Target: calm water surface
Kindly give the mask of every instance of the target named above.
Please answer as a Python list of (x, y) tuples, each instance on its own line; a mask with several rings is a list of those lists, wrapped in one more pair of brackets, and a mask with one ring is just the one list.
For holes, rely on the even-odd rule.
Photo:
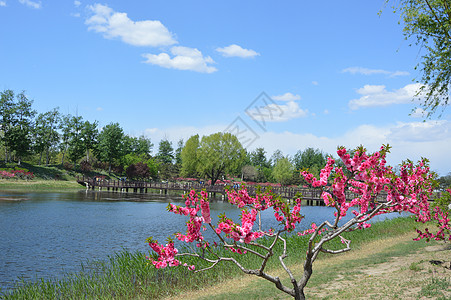
[[(10, 289), (18, 278), (33, 280), (37, 278), (61, 278), (66, 272), (79, 272), (81, 264), (90, 260), (102, 260), (115, 253), (124, 249), (134, 251), (149, 252), (149, 247), (144, 240), (151, 236), (163, 242), (170, 232), (184, 231), (186, 218), (167, 212), (166, 207), (169, 202), (180, 204), (182, 199), (175, 196), (162, 197), (158, 195), (85, 191), (66, 193), (5, 193), (0, 191), (0, 288), (4, 290)], [(305, 229), (313, 222), (320, 223), (326, 218), (333, 219), (331, 207), (306, 206), (300, 211), (306, 217), (301, 223), (300, 229)], [(235, 220), (239, 211), (229, 204), (218, 200), (211, 203), (212, 217), (224, 212)], [(262, 223), (266, 225), (266, 229), (271, 227), (278, 228), (272, 212), (268, 210), (262, 216)], [(4, 199), (15, 199), (14, 201)]]

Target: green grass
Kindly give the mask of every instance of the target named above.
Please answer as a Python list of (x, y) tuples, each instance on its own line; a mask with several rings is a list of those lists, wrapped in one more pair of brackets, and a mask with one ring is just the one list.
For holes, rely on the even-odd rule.
[[(84, 188), (76, 182), (77, 177), (83, 177), (82, 173), (75, 170), (67, 170), (61, 167), (61, 165), (40, 166), (22, 162), (20, 166), (15, 163), (7, 163), (9, 164), (0, 163), (0, 168), (13, 168), (17, 167), (26, 169), (33, 173), (34, 178), (30, 180), (26, 180), (13, 178), (9, 179), (0, 179), (0, 189), (3, 191), (56, 191), (79, 190)], [(90, 177), (103, 175), (107, 178), (111, 178), (103, 171), (94, 171), (84, 175)]]
[[(157, 270), (144, 259), (145, 254), (139, 253), (119, 252), (103, 262), (93, 262), (83, 265), (81, 273), (75, 274), (69, 274), (60, 280), (41, 280), (34, 282), (19, 282), (13, 292), (0, 294), (0, 298), (7, 299), (78, 299), (82, 298), (91, 299), (153, 299), (182, 293), (186, 291), (212, 285), (242, 275), (241, 271), (232, 264), (223, 263), (211, 270), (198, 273), (189, 272), (185, 267), (179, 267)], [(358, 248), (365, 243), (384, 237), (397, 236), (413, 230), (415, 223), (411, 218), (399, 218), (377, 223), (369, 229), (349, 233), (347, 237), (353, 240), (353, 249)], [(307, 237), (288, 237), (288, 252), (290, 256), (285, 260), (291, 265), (302, 260), (305, 254)], [(363, 259), (350, 264), (362, 263), (370, 265), (383, 261), (387, 256), (404, 255), (410, 251), (416, 251), (409, 245), (394, 248), (384, 254), (376, 255), (368, 259)], [(235, 254), (234, 256), (241, 261), (244, 266), (258, 266), (258, 259), (253, 255), (248, 254), (242, 255)], [(255, 289), (260, 293), (265, 290), (276, 291), (273, 285), (262, 280)], [(198, 269), (206, 266), (203, 262), (199, 262), (194, 258), (187, 258), (182, 261), (191, 264), (195, 264)], [(349, 262), (345, 265), (334, 266), (335, 269), (327, 273), (331, 280), (339, 269), (349, 267)], [(274, 257), (268, 264), (269, 269), (280, 268), (278, 258)], [(254, 299), (256, 294), (251, 291), (239, 291), (240, 296), (247, 295), (245, 299)], [(339, 247), (342, 243), (338, 240), (330, 243), (329, 248)], [(317, 279), (323, 281), (328, 278), (321, 278), (315, 279), (315, 273), (311, 280), (313, 285)], [(231, 290), (228, 298), (233, 297), (235, 291)], [(284, 294), (274, 293), (275, 297)], [(276, 252), (281, 250), (280, 246)]]
[(433, 297), (437, 299), (446, 299), (442, 291), (451, 291), (451, 280), (446, 278), (432, 278), (430, 282), (423, 286), (418, 296)]

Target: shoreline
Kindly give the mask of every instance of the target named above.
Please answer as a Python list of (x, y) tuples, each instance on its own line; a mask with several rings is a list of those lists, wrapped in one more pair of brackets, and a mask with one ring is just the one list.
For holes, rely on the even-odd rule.
[(50, 180), (39, 179), (31, 180), (22, 180), (0, 179), (0, 191), (27, 191), (31, 192), (50, 191), (72, 191), (83, 190), (83, 187), (79, 185), (76, 181)]

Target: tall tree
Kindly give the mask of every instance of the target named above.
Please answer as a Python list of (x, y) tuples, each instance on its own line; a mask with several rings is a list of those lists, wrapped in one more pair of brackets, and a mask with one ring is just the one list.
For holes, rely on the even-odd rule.
[(270, 163), (268, 161), (266, 157), (266, 150), (265, 152), (264, 148), (260, 147), (251, 152), (250, 155), (251, 162), (253, 166), (262, 168), (266, 167), (270, 167)]
[(102, 130), (98, 137), (98, 145), (96, 149), (96, 155), (100, 160), (108, 163), (109, 169), (109, 173), (111, 173), (111, 167), (114, 162), (118, 160), (122, 156), (123, 152), (123, 143), (124, 135), (123, 130), (118, 123), (112, 123), (105, 126)]
[(96, 146), (99, 133), (98, 128), (98, 123), (99, 122), (95, 121), (91, 123), (89, 121), (85, 121), (81, 130), (82, 143), (86, 152), (86, 159), (88, 163), (90, 159), (89, 153), (90, 155), (90, 150), (94, 148)]
[(281, 150), (280, 149), (276, 149), (278, 150), (275, 150), (270, 159), (270, 161), (273, 165), (274, 167), (276, 164), (278, 160), (279, 162), (279, 160), (284, 158), (284, 156)]
[(181, 153), (184, 146), (184, 142), (183, 139), (180, 139), (177, 144), (177, 149), (175, 151), (175, 163), (177, 166), (181, 166), (182, 162), (182, 158)]
[(171, 142), (169, 141), (165, 138), (166, 139), (161, 140), (159, 144), (159, 147), (157, 155), (157, 159), (161, 162), (165, 164), (172, 164), (172, 163), (174, 159), (174, 150)]
[(274, 168), (273, 169), (273, 175), (277, 182), (283, 185), (285, 185), (289, 183), (293, 175), (293, 172), (294, 168), (292, 164), (288, 158), (284, 157), (276, 161)]
[(251, 163), (257, 170), (257, 176), (256, 180), (259, 182), (266, 182), (270, 180), (272, 176), (271, 164), (266, 157), (266, 151), (261, 147), (256, 149), (250, 153), (250, 159)]
[(421, 105), (427, 112), (427, 118), (434, 114), (438, 107), (443, 105), (442, 111), (449, 103), (451, 80), (451, 0), (401, 0), (395, 10), (399, 10), (404, 22), (404, 35), (406, 38), (414, 38), (416, 45), (420, 45), (424, 51), (421, 62), (415, 68), (419, 67), (422, 73), (421, 79), (416, 81), (422, 84), (421, 87), (417, 92), (417, 96), (423, 101)]
[(217, 180), (221, 178), (226, 172), (230, 173), (239, 174), (243, 165), (245, 159), (246, 153), (237, 137), (229, 133), (216, 133), (211, 135), (202, 137), (199, 147), (198, 154), (198, 158), (197, 171), (211, 180), (211, 185), (215, 184)]
[(1, 129), (3, 132), (3, 140), (6, 150), (5, 157), (5, 161), (8, 161), (8, 158), (11, 154), (14, 151), (18, 159), (18, 163), (20, 164), (22, 157), (28, 154), (31, 150), (31, 133), (33, 126), (33, 119), (36, 113), (32, 108), (33, 101), (28, 99), (24, 92), (18, 93), (15, 98), (14, 92), (10, 90), (7, 90), (1, 93), (0, 104), (1, 122), (0, 120)]
[(82, 158), (85, 153), (85, 148), (82, 131), (84, 126), (84, 123), (81, 116), (71, 116), (69, 121), (70, 135), (68, 146), (68, 158), (73, 162), (74, 166), (80, 158)]
[(198, 151), (200, 142), (199, 141), (199, 135), (197, 134), (190, 137), (187, 141), (180, 154), (181, 156), (182, 166), (181, 171), (181, 175), (185, 177), (197, 177), (198, 159)]
[(296, 169), (300, 170), (303, 169), (307, 169), (311, 168), (315, 166), (319, 169), (323, 168), (327, 161), (327, 155), (322, 152), (321, 150), (312, 148), (313, 147), (309, 147), (304, 150), (299, 150), (294, 156), (293, 161), (295, 165)]
[(60, 138), (60, 150), (62, 154), (61, 165), (64, 165), (65, 159), (66, 154), (68, 149), (72, 131), (71, 120), (72, 116), (68, 114), (69, 115), (66, 115), (62, 116), (59, 129), (61, 130)]
[(141, 155), (145, 155), (147, 158), (148, 160), (151, 156), (151, 152), (154, 145), (153, 144), (149, 138), (147, 138), (143, 135), (142, 134), (139, 138), (135, 139), (134, 150), (133, 148), (135, 154)]
[(47, 155), (46, 156), (46, 164), (48, 165), (50, 161), (50, 153), (51, 149), (56, 147), (59, 141), (60, 137), (58, 131), (60, 124), (60, 114), (58, 108), (56, 108), (51, 111), (41, 113), (36, 117), (35, 124), (33, 132), (34, 140), (34, 148), (35, 152), (40, 154), (39, 164), (41, 164), (43, 154)]
[(7, 140), (8, 136), (7, 136), (9, 131), (12, 127), (12, 122), (14, 103), (14, 92), (11, 90), (6, 90), (0, 93), (0, 119), (1, 139), (4, 146), (5, 152), (5, 163), (9, 161), (10, 151), (8, 144), (9, 144)]

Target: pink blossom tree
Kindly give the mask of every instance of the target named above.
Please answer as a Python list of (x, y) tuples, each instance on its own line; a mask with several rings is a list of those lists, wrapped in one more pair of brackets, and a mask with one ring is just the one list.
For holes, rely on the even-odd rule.
[[(428, 161), (424, 159), (415, 164), (409, 161), (402, 164), (398, 174), (387, 164), (385, 158), (389, 150), (389, 146), (384, 146), (377, 152), (368, 155), (363, 147), (356, 148), (352, 158), (344, 147), (340, 147), (337, 152), (345, 168), (337, 165), (334, 159), (329, 158), (318, 179), (306, 171), (300, 173), (312, 187), (322, 189), (322, 198), (326, 205), (334, 208), (334, 222), (325, 221), (320, 224), (313, 223), (310, 228), (297, 234), (310, 236), (303, 266), (305, 272), (297, 279), (283, 259), (288, 258), (287, 241), (281, 234), (294, 231), (298, 223), (302, 220), (301, 209), (301, 196), (292, 203), (268, 192), (258, 193), (254, 196), (249, 195), (246, 189), (227, 191), (229, 202), (241, 209), (241, 221), (236, 222), (224, 215), (219, 216), (218, 224), (214, 226), (211, 219), (207, 193), (191, 191), (185, 198), (185, 206), (169, 205), (168, 211), (188, 217), (186, 234), (174, 234), (178, 240), (189, 243), (195, 243), (202, 251), (181, 253), (175, 248), (173, 240), (164, 246), (149, 238), (149, 244), (156, 254), (156, 258), (148, 258), (156, 268), (162, 268), (182, 265), (196, 272), (200, 272), (213, 268), (222, 261), (231, 262), (245, 273), (261, 277), (275, 284), (278, 289), (297, 299), (305, 299), (304, 289), (313, 272), (312, 266), (319, 253), (338, 254), (351, 250), (350, 241), (343, 237), (343, 233), (370, 227), (369, 220), (378, 215), (394, 212), (409, 212), (415, 216), (418, 222), (437, 221), (438, 231), (434, 233), (427, 229), (423, 232), (419, 231), (418, 239), (424, 238), (442, 240), (451, 240), (451, 229), (448, 214), (437, 208), (431, 213), (428, 201), (433, 191), (433, 174), (429, 171)], [(277, 255), (275, 250), (276, 244), (281, 244), (283, 249), (277, 259), (290, 278), (291, 286), (284, 285), (279, 277), (269, 274), (266, 267), (270, 258)], [(221, 255), (215, 250), (219, 247), (241, 254), (255, 255), (261, 262), (254, 268), (248, 268), (243, 265), (233, 256)], [(274, 216), (281, 226), (278, 230), (262, 230), (260, 212), (272, 208), (274, 212)], [(182, 264), (179, 258), (184, 256), (191, 256), (205, 261), (209, 266), (196, 270), (194, 265)], [(340, 238), (342, 243), (341, 249), (333, 250), (327, 247), (327, 242)], [(208, 229), (212, 230), (218, 242), (207, 241), (202, 232)], [(339, 221), (351, 211), (353, 218), (345, 222)], [(262, 244), (261, 237), (266, 237), (266, 242)]]

